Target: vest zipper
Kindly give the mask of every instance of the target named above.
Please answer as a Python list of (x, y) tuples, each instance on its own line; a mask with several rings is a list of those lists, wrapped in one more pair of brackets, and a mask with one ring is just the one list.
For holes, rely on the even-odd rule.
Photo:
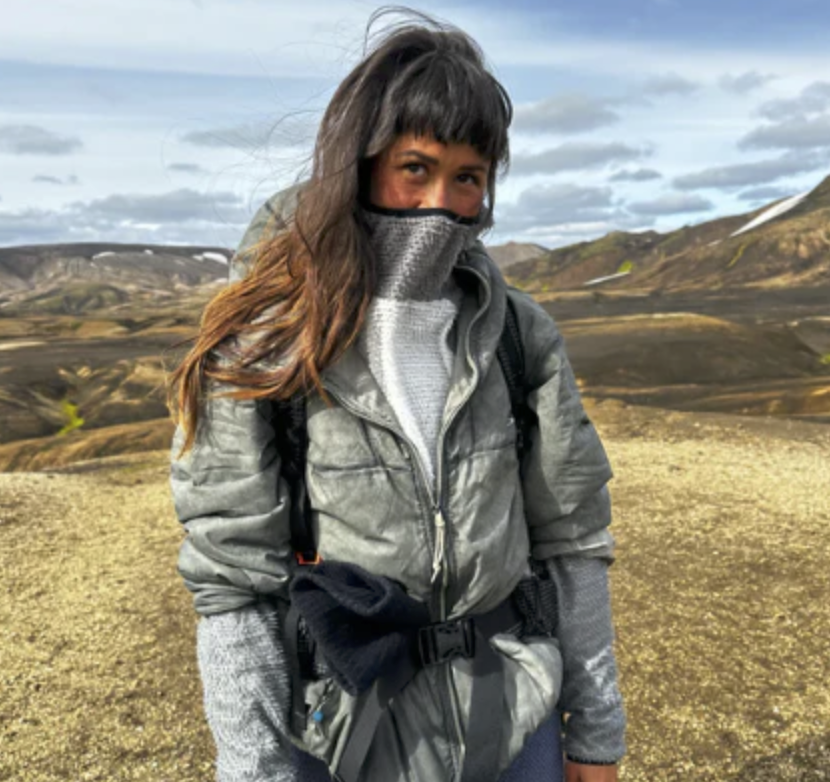
[(485, 312), (491, 301), (491, 292), (485, 278), (472, 268), (466, 269), (480, 278), (486, 293), (485, 301), (472, 318), (468, 327), (464, 346), (465, 358), (474, 370), (467, 391), (462, 398), (442, 421), (437, 440), (436, 469), (436, 487), (435, 491), (438, 501), (436, 508), (435, 524), (437, 537), (439, 529), (443, 544), (440, 561), (436, 556), (433, 561), (432, 581), (437, 580), (436, 565), (438, 561), (443, 571), (439, 601), (440, 609), (440, 621), (447, 620), (447, 591), (450, 583), (449, 562), (446, 551), (447, 519), (445, 512), (445, 506), (441, 504), (445, 488), (444, 441), (456, 417), (472, 396), (478, 384), (479, 378), (479, 369), (471, 355), (470, 346), (470, 335), (475, 324)]
[[(436, 568), (440, 573), (442, 563), (446, 556), (446, 528), (443, 513), (434, 489), (427, 477), (427, 472), (417, 449), (405, 434), (393, 424), (386, 420), (375, 417), (359, 410), (345, 399), (337, 389), (328, 385), (324, 385), (326, 391), (332, 395), (342, 407), (360, 419), (366, 420), (389, 431), (401, 439), (407, 446), (415, 462), (432, 511), (432, 528), (431, 533), (433, 548), (432, 568), (429, 582), (433, 585), (437, 577)], [(442, 610), (441, 619), (445, 618)]]
[[(438, 591), (439, 621), (447, 620), (447, 594), (450, 578), (447, 554), (447, 519), (441, 501), (445, 485), (444, 474), (444, 440), (456, 416), (471, 397), (478, 383), (479, 371), (470, 351), (469, 336), (473, 327), (489, 306), (492, 297), (489, 285), (482, 274), (468, 266), (466, 270), (479, 278), (486, 292), (485, 301), (473, 317), (468, 328), (466, 342), (464, 347), (466, 360), (473, 365), (473, 375), (467, 392), (442, 423), (437, 440), (436, 481), (434, 486), (430, 485), (424, 465), (416, 448), (403, 432), (387, 421), (378, 419), (359, 411), (345, 400), (337, 391), (324, 383), (326, 390), (346, 409), (358, 418), (363, 418), (390, 431), (407, 444), (418, 466), (422, 481), (432, 506), (434, 534), (433, 541), (433, 555), (430, 581), (433, 585), (441, 574), (441, 583)], [(455, 733), (455, 743), (457, 752), (453, 752), (451, 741), (450, 748), (459, 765), (464, 757), (462, 724), (457, 694), (452, 673), (452, 663), (447, 663), (443, 668)]]

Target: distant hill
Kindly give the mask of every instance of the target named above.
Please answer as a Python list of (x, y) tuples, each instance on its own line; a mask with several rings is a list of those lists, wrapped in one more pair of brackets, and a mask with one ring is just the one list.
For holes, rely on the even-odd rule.
[(652, 231), (637, 233), (613, 232), (600, 239), (553, 250), (539, 257), (511, 265), (508, 274), (510, 281), (532, 293), (576, 290), (594, 285), (615, 290), (713, 290), (724, 288), (806, 287), (830, 284), (830, 181), (829, 177), (805, 197), (772, 204), (747, 214), (723, 218), (663, 234)]
[(549, 249), (537, 244), (527, 243), (508, 242), (502, 245), (487, 246), (487, 251), (502, 271), (503, 270), (517, 263), (542, 256), (548, 253)]
[(188, 288), (227, 279), (230, 251), (224, 248), (192, 246), (167, 246), (100, 243), (20, 246), (0, 249), (0, 311), (3, 315), (46, 314), (80, 314), (122, 303), (136, 295), (170, 296), (183, 286)]

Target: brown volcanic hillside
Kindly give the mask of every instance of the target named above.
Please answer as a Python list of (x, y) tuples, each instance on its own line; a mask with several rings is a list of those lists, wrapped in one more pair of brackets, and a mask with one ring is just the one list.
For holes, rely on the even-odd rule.
[(90, 243), (25, 246), (0, 249), (0, 314), (6, 317), (33, 314), (78, 314), (125, 303), (134, 293), (149, 293), (155, 295), (168, 295), (177, 288), (190, 287), (227, 279), (230, 251), (220, 248), (107, 244)]
[[(830, 286), (787, 286), (785, 270), (796, 268), (785, 253), (782, 262), (757, 261), (773, 269), (764, 289), (738, 284), (722, 287), (718, 255), (730, 241), (777, 242), (810, 267), (802, 279), (822, 279), (804, 243), (816, 242), (806, 228), (798, 235), (791, 227), (826, 224), (830, 203), (830, 185), (827, 181), (797, 208), (770, 224), (725, 242), (722, 238), (744, 226), (752, 215), (727, 218), (662, 236), (614, 234), (598, 242), (550, 253), (545, 260), (510, 267), (531, 273), (524, 287), (543, 293), (538, 297), (559, 323), (568, 344), (568, 353), (584, 393), (600, 400), (616, 400), (678, 410), (729, 412), (830, 422)], [(226, 282), (229, 269), (197, 247), (153, 247), (106, 245), (0, 249), (0, 471), (34, 469), (162, 446), (171, 436), (164, 394), (168, 375), (197, 333), (203, 308)], [(634, 275), (598, 289), (582, 287), (586, 279), (616, 271), (622, 262), (633, 259)], [(716, 276), (699, 288), (709, 271), (696, 259), (708, 252), (716, 259)], [(747, 248), (730, 270), (732, 281), (753, 252)], [(669, 272), (682, 272), (680, 288), (669, 290)], [(545, 279), (556, 279), (556, 293), (544, 293)]]
[(487, 246), (487, 251), (490, 256), (496, 263), (499, 268), (503, 270), (517, 263), (539, 257), (546, 254), (550, 251), (541, 245), (530, 243), (509, 242), (502, 245)]
[(652, 231), (635, 234), (614, 232), (601, 239), (555, 250), (540, 258), (511, 266), (508, 273), (511, 282), (532, 293), (580, 289), (592, 280), (631, 269), (629, 275), (604, 282), (602, 287), (617, 290), (708, 290), (739, 287), (750, 288), (801, 287), (830, 284), (830, 180), (829, 176), (797, 206), (777, 217), (737, 236), (730, 236), (773, 205), (747, 214), (720, 219), (662, 234)]
[[(89, 245), (54, 245), (0, 249), (0, 463), (5, 470), (24, 461), (27, 465), (38, 464), (55, 452), (92, 456), (132, 451), (148, 445), (158, 447), (160, 432), (166, 432), (165, 364), (174, 365), (172, 345), (197, 333), (202, 307), (227, 280), (227, 251), (207, 248), (93, 244)], [(21, 443), (12, 453), (2, 446)]]

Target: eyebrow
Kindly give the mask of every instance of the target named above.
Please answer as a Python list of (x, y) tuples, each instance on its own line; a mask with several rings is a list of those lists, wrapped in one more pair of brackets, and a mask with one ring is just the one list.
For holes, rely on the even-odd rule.
[[(436, 158), (427, 155), (415, 149), (411, 149), (396, 153), (395, 158), (397, 159), (405, 157), (414, 157), (424, 162), (434, 165), (438, 165), (440, 161)], [(483, 164), (470, 164), (459, 167), (463, 171), (475, 171), (487, 173), (488, 167)]]

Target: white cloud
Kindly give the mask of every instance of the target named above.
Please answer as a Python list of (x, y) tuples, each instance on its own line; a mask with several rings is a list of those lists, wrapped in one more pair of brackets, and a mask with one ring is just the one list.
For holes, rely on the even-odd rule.
[(707, 211), (714, 209), (714, 204), (708, 200), (696, 194), (682, 193), (667, 193), (650, 200), (629, 203), (626, 208), (633, 213), (639, 215), (658, 216)]
[(237, 74), (295, 78), (320, 77), (350, 46), (357, 48), (361, 43), (363, 29), (371, 9), (334, 0), (318, 0), (314, 3), (265, 3), (260, 0), (235, 0), (231, 2), (206, 2), (201, 5), (167, 0), (78, 0), (70, 5), (62, 0), (40, 0), (34, 4), (24, 0), (4, 0), (0, 47), (4, 58), (122, 69)]
[(720, 78), (718, 83), (725, 91), (740, 95), (744, 95), (761, 88), (777, 78), (775, 74), (761, 73), (758, 71), (747, 71), (738, 75), (729, 74), (725, 74)]
[(218, 219), (221, 214), (223, 220), (238, 223), (246, 221), (248, 213), (241, 198), (233, 192), (202, 193), (189, 189), (181, 189), (158, 195), (116, 194), (86, 202), (73, 202), (69, 208), (84, 214), (87, 220), (108, 225), (123, 223), (178, 224), (194, 221), (209, 221)]
[(82, 241), (99, 241), (196, 244), (235, 246), (253, 215), (238, 195), (229, 192), (201, 193), (186, 189), (155, 195), (115, 194), (105, 198), (73, 202), (59, 209), (42, 209), (0, 210), (0, 245)]
[(651, 181), (662, 178), (662, 174), (654, 169), (641, 168), (634, 170), (622, 170), (609, 177), (609, 182), (640, 182)]
[(194, 163), (175, 162), (167, 165), (167, 169), (173, 172), (196, 175), (205, 174), (209, 173), (208, 171), (199, 165)]
[(510, 239), (521, 241), (535, 241), (551, 246), (559, 246), (598, 237), (612, 230), (644, 228), (654, 222), (651, 216), (634, 216), (622, 209), (611, 188), (586, 186), (569, 183), (558, 184), (539, 184), (525, 189), (513, 203), (499, 203), (496, 211), (494, 241)]
[(742, 201), (759, 202), (757, 201), (770, 202), (789, 197), (793, 195), (792, 189), (782, 187), (770, 186), (764, 186), (750, 189), (740, 193), (737, 198)]
[(71, 154), (81, 149), (83, 145), (80, 139), (68, 136), (61, 136), (47, 129), (33, 125), (5, 125), (0, 127), (0, 153), (16, 155), (39, 155), (58, 156)]
[(619, 122), (620, 116), (609, 108), (610, 101), (585, 95), (571, 94), (548, 98), (538, 102), (516, 106), (513, 127), (517, 132), (534, 133), (550, 133), (573, 134), (589, 131)]
[(32, 182), (36, 183), (58, 185), (58, 186), (69, 185), (75, 185), (79, 184), (79, 178), (75, 175), (70, 175), (64, 179), (51, 175), (38, 174), (32, 177)]
[(0, 210), (0, 246), (48, 243), (66, 240), (68, 224), (60, 215), (48, 210), (30, 208), (17, 211), (8, 211)]
[[(0, 48), (4, 58), (136, 70), (173, 71), (299, 79), (318, 78), (338, 80), (359, 56), (364, 28), (374, 5), (327, 0), (310, 3), (267, 3), (260, 0), (205, 0), (199, 3), (165, 0), (78, 0), (70, 5), (63, 0), (4, 0), (4, 22), (0, 29)], [(739, 36), (728, 46), (692, 44), (676, 39), (653, 40), (644, 45), (633, 44), (621, 29), (617, 34), (590, 35), (570, 33), (564, 25), (540, 24), (540, 9), (509, 6), (487, 8), (487, 12), (460, 0), (423, 0), (418, 7), (455, 23), (475, 37), (499, 69), (509, 67), (567, 69), (574, 73), (641, 78), (658, 72), (683, 73), (687, 80), (715, 81), (726, 72), (767, 71), (790, 75), (821, 73), (827, 62), (824, 44), (774, 47), (758, 44), (749, 36)]]
[(538, 223), (549, 225), (604, 220), (609, 217), (610, 210), (613, 206), (613, 191), (607, 187), (589, 187), (569, 184), (541, 184), (525, 189), (515, 202), (497, 205), (497, 220), (500, 231), (528, 228)]
[(612, 163), (630, 162), (649, 156), (653, 151), (648, 148), (637, 148), (618, 142), (567, 142), (556, 147), (534, 154), (517, 154), (511, 159), (510, 173), (517, 175), (540, 174), (553, 174), (564, 171), (600, 168)]
[(741, 149), (784, 149), (797, 150), (830, 148), (830, 114), (811, 118), (798, 117), (778, 123), (758, 128), (744, 136), (738, 143)]
[(770, 100), (761, 105), (758, 110), (758, 114), (770, 120), (777, 121), (802, 118), (806, 115), (817, 113), (822, 113), (830, 109), (830, 82), (817, 81), (804, 88), (796, 98)]
[(642, 90), (643, 94), (660, 97), (668, 95), (688, 95), (697, 91), (700, 87), (700, 85), (675, 73), (669, 73), (649, 78), (644, 84)]
[(213, 128), (185, 133), (179, 138), (182, 142), (196, 146), (217, 149), (229, 149), (254, 151), (277, 147), (303, 146), (313, 142), (319, 117), (316, 113), (305, 115), (295, 113), (275, 121), (243, 124)]
[(672, 183), (674, 187), (683, 190), (690, 190), (706, 188), (735, 188), (769, 183), (787, 177), (815, 170), (821, 167), (824, 163), (818, 156), (783, 155), (779, 158), (746, 163), (712, 167), (696, 173), (683, 175), (675, 178)]

